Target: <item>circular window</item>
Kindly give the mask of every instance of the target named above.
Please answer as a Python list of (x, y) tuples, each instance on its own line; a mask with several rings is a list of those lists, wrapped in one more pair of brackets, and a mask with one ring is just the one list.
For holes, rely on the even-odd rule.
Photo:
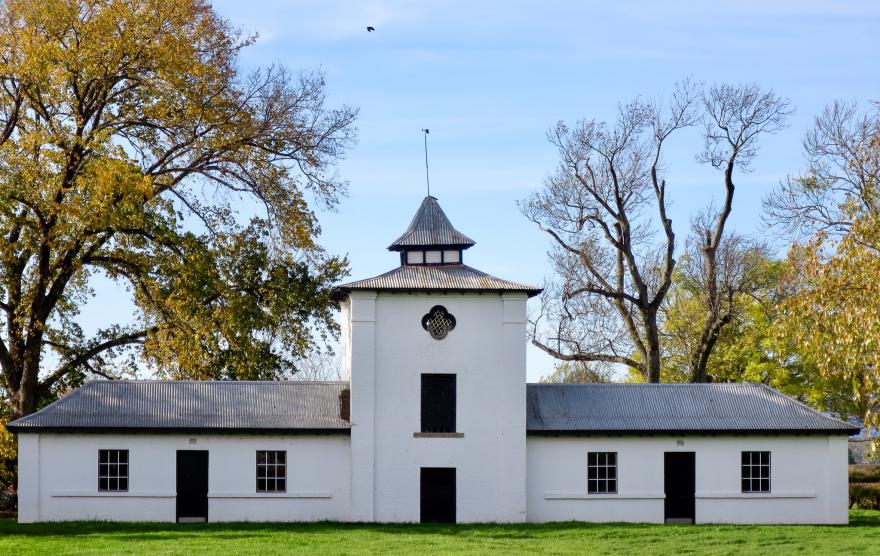
[(440, 340), (446, 337), (449, 331), (455, 328), (456, 324), (456, 318), (448, 312), (445, 307), (438, 305), (433, 307), (427, 314), (422, 317), (422, 327), (435, 339)]

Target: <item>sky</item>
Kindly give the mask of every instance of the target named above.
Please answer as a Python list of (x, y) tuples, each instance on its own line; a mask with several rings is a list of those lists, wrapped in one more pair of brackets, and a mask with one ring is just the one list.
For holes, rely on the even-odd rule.
[[(549, 276), (548, 237), (522, 216), (515, 204), (539, 188), (557, 163), (557, 154), (545, 134), (558, 121), (614, 119), (618, 103), (638, 97), (662, 98), (684, 77), (703, 82), (756, 83), (790, 99), (796, 110), (784, 131), (761, 140), (761, 149), (748, 174), (739, 174), (731, 222), (737, 232), (771, 239), (782, 256), (787, 243), (761, 222), (761, 198), (785, 177), (803, 170), (801, 139), (825, 105), (838, 98), (862, 103), (880, 99), (880, 52), (875, 31), (880, 27), (880, 2), (872, 1), (580, 1), (437, 1), (433, 2), (305, 0), (215, 0), (215, 9), (243, 31), (260, 35), (255, 44), (242, 52), (241, 65), (246, 69), (274, 64), (325, 71), (329, 106), (345, 104), (359, 107), (358, 141), (337, 168), (349, 184), (349, 194), (334, 212), (321, 212), (322, 243), (330, 253), (349, 255), (352, 280), (377, 275), (399, 264), (398, 256), (384, 249), (405, 229), (426, 193), (422, 128), (428, 128), (431, 190), (454, 225), (478, 244), (465, 253), (465, 263), (504, 279), (541, 284)], [(723, 185), (718, 171), (694, 161), (702, 143), (697, 130), (677, 136), (665, 154), (673, 224), (680, 238), (688, 232), (690, 217), (722, 193)], [(552, 370), (553, 360), (531, 346), (528, 352), (528, 380), (535, 381)]]

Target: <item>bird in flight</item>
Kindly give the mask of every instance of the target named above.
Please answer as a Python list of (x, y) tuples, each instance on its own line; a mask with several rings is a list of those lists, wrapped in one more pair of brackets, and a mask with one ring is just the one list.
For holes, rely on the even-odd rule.
[(367, 30), (368, 32), (372, 32), (375, 31), (375, 28), (371, 26), (367, 26)]

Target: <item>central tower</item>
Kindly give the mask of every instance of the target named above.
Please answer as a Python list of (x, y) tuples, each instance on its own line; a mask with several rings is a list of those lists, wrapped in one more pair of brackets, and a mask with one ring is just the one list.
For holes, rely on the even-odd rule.
[(336, 294), (342, 305), (342, 373), (351, 386), (352, 520), (390, 522), (446, 521), (467, 522), (516, 522), (526, 520), (526, 301), (541, 290), (532, 286), (496, 278), (463, 264), (463, 252), (476, 243), (453, 227), (434, 197), (426, 197), (405, 232), (387, 248), (400, 254), (400, 266), (381, 275), (339, 286)]

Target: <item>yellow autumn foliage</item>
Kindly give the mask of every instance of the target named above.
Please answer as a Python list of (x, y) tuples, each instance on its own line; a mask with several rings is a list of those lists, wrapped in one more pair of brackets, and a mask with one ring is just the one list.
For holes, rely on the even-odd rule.
[[(800, 351), (814, 361), (825, 378), (846, 381), (851, 386), (856, 406), (860, 408), (867, 427), (880, 428), (880, 214), (877, 210), (877, 183), (867, 183), (858, 200), (850, 200), (843, 209), (851, 224), (842, 236), (836, 238), (820, 231), (807, 244), (794, 246), (788, 255), (793, 269), (789, 277), (797, 293), (784, 303), (781, 321), (777, 333), (794, 342)], [(851, 163), (864, 166), (880, 164), (880, 137), (875, 136), (860, 159)]]
[[(346, 260), (326, 254), (315, 237), (320, 233), (315, 205), (332, 207), (346, 189), (334, 166), (354, 139), (355, 108), (327, 106), (324, 76), (320, 71), (292, 71), (280, 65), (243, 71), (238, 54), (255, 41), (213, 10), (209, 0), (0, 0), (0, 223), (0, 302), (3, 308), (0, 359), (4, 400), (13, 416), (27, 415), (62, 391), (95, 376), (116, 378), (149, 369), (163, 376), (195, 378), (274, 378), (296, 372), (296, 361), (336, 329), (329, 290), (345, 272)], [(93, 334), (84, 330), (77, 317), (84, 301), (94, 295), (92, 278), (98, 273), (127, 291), (137, 308), (134, 318), (125, 314)]]
[(15, 479), (14, 470), (17, 458), (17, 445), (16, 438), (5, 428), (6, 418), (0, 418), (0, 490), (14, 483)]

